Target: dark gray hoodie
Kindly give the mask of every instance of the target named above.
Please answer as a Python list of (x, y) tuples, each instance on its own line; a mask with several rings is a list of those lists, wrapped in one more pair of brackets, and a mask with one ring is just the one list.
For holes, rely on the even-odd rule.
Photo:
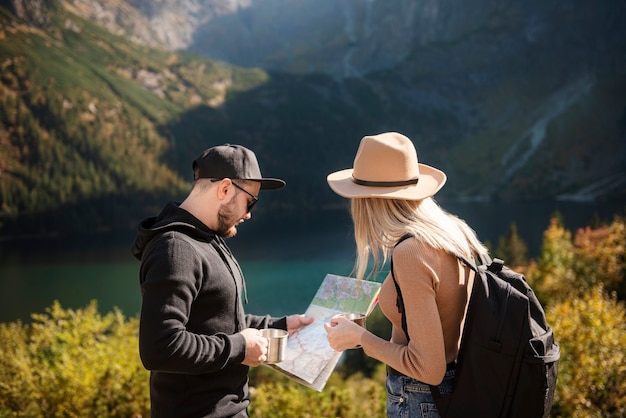
[(286, 329), (286, 318), (245, 315), (241, 297), (245, 284), (239, 265), (223, 240), (191, 214), (170, 202), (157, 217), (147, 218), (140, 223), (135, 243), (132, 250), (134, 256), (141, 261), (140, 281), (143, 300), (140, 319), (139, 348), (143, 365), (150, 371), (151, 417), (218, 417), (247, 416), (246, 409), (250, 402), (248, 394), (248, 367), (241, 363), (245, 356), (245, 338), (237, 333), (245, 328), (275, 328)]

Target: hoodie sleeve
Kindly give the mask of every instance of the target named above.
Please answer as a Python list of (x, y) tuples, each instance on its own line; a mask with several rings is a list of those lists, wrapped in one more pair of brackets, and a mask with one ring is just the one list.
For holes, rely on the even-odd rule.
[(247, 314), (246, 317), (246, 325), (251, 328), (263, 329), (264, 328), (274, 328), (278, 329), (287, 330), (287, 322), (286, 317), (273, 318), (268, 315), (264, 316), (259, 316)]
[[(144, 365), (148, 370), (181, 373), (198, 374), (219, 370), (231, 363), (239, 364), (245, 358), (245, 339), (241, 334), (226, 332), (205, 333), (191, 332), (188, 328), (193, 304), (202, 288), (207, 266), (202, 261), (198, 252), (190, 242), (179, 238), (174, 234), (167, 233), (154, 238), (144, 253), (140, 275), (142, 294), (143, 298), (141, 312), (139, 339), (140, 356)], [(207, 317), (212, 316), (207, 311)]]

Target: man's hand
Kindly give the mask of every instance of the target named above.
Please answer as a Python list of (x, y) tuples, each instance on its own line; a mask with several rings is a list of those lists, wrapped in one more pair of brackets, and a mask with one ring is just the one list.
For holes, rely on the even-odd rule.
[(299, 329), (303, 326), (308, 325), (315, 321), (313, 317), (308, 318), (304, 315), (291, 315), (287, 317), (287, 330), (290, 336)]
[(246, 350), (245, 357), (241, 364), (254, 367), (258, 366), (267, 360), (268, 344), (267, 338), (263, 337), (260, 330), (252, 328), (248, 328), (241, 331), (240, 334), (243, 335), (246, 341)]

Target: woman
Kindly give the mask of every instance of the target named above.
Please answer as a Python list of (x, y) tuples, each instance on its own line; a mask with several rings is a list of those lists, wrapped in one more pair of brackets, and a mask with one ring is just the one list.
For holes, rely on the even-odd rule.
[[(374, 264), (370, 275), (375, 275), (386, 262), (392, 259), (392, 271), (382, 284), (379, 298), (380, 308), (393, 325), (390, 342), (382, 339), (344, 318), (338, 317), (325, 325), (331, 347), (339, 352), (361, 344), (365, 354), (387, 364), (387, 413), (389, 417), (409, 416), (414, 417), (439, 416), (429, 385), (437, 386), (442, 396), (452, 392), (454, 377), (454, 365), (458, 351), (464, 315), (474, 273), (457, 258), (471, 259), (488, 251), (464, 221), (448, 213), (436, 204), (432, 197), (445, 184), (446, 176), (442, 171), (418, 162), (417, 153), (411, 141), (402, 134), (391, 132), (362, 138), (352, 168), (332, 173), (327, 178), (330, 188), (339, 195), (350, 199), (357, 253), (355, 265), (356, 277), (361, 279), (365, 276), (371, 254)], [(404, 304), (403, 313), (399, 312), (400, 301)]]

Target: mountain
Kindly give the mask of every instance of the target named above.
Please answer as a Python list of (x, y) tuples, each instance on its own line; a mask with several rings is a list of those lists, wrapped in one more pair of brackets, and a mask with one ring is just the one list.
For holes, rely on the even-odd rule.
[[(166, 46), (182, 48), (238, 65), (299, 74), (324, 73), (343, 83), (366, 85), (377, 105), (406, 107), (408, 118), (423, 121), (417, 132), (445, 153), (444, 167), (470, 182), (459, 181), (457, 190), (470, 198), (488, 198), (496, 194), (506, 198), (558, 195), (561, 199), (592, 200), (614, 192), (624, 193), (626, 158), (626, 111), (624, 97), (626, 38), (626, 6), (620, 0), (586, 1), (531, 0), (527, 1), (477, 0), (470, 3), (462, 0), (340, 0), (320, 2), (315, 0), (194, 1), (199, 18), (192, 37), (177, 46), (162, 38)], [(173, 22), (171, 5), (163, 1), (149, 12), (149, 19)], [(482, 160), (467, 160), (467, 155), (488, 158), (467, 150), (478, 146), (487, 148), (495, 161), (482, 170), (476, 167)], [(345, 90), (337, 89), (337, 100), (346, 99)], [(551, 178), (535, 178), (547, 172)]]
[(135, 44), (53, 4), (31, 2), (15, 11), (28, 11), (23, 19), (0, 7), (0, 202), (0, 224), (4, 236), (21, 236), (33, 234), (62, 235), (66, 233), (102, 231), (133, 227), (143, 214), (160, 206), (164, 198), (181, 196), (189, 186), (189, 157), (184, 167), (171, 167), (169, 161), (175, 153), (175, 139), (166, 130), (167, 126), (186, 112), (199, 106), (214, 107), (223, 103), (228, 95), (247, 90), (263, 82), (268, 74), (257, 70), (245, 70), (203, 58)]
[(448, 59), (462, 65), (469, 56), (455, 47), (471, 43), (476, 58), (493, 61), (528, 62), (528, 56), (513, 56), (518, 52), (527, 54), (542, 48), (548, 48), (558, 57), (567, 60), (574, 57), (588, 60), (594, 57), (607, 56), (611, 48), (623, 48), (625, 8), (621, 0), (600, 0), (592, 4), (584, 0), (529, 0), (522, 2), (511, 0), (475, 0), (471, 3), (461, 0), (330, 0), (322, 2), (311, 0), (136, 0), (119, 1), (67, 0), (62, 3), (69, 9), (119, 34), (125, 33), (142, 42), (160, 45), (170, 49), (187, 50), (242, 66), (268, 69), (294, 73), (324, 73), (339, 77), (352, 77), (398, 66), (425, 47), (451, 54)]
[(361, 136), (393, 129), (413, 138), (421, 161), (442, 168), (450, 177), (440, 199), (514, 199), (626, 200), (626, 9), (621, 1), (524, 2), (480, 0), (467, 4), (457, 0), (400, 1), (390, 0), (292, 0), (172, 1), (11, 0), (0, 4), (0, 235), (53, 234), (133, 228), (140, 217), (154, 213), (165, 199), (183, 197), (190, 180), (190, 161), (206, 147), (223, 142), (240, 143), (257, 151), (264, 174), (286, 178), (288, 186), (280, 197), (266, 197), (259, 214), (307, 219), (346, 204), (329, 191), (324, 180), (329, 172), (350, 166)]

